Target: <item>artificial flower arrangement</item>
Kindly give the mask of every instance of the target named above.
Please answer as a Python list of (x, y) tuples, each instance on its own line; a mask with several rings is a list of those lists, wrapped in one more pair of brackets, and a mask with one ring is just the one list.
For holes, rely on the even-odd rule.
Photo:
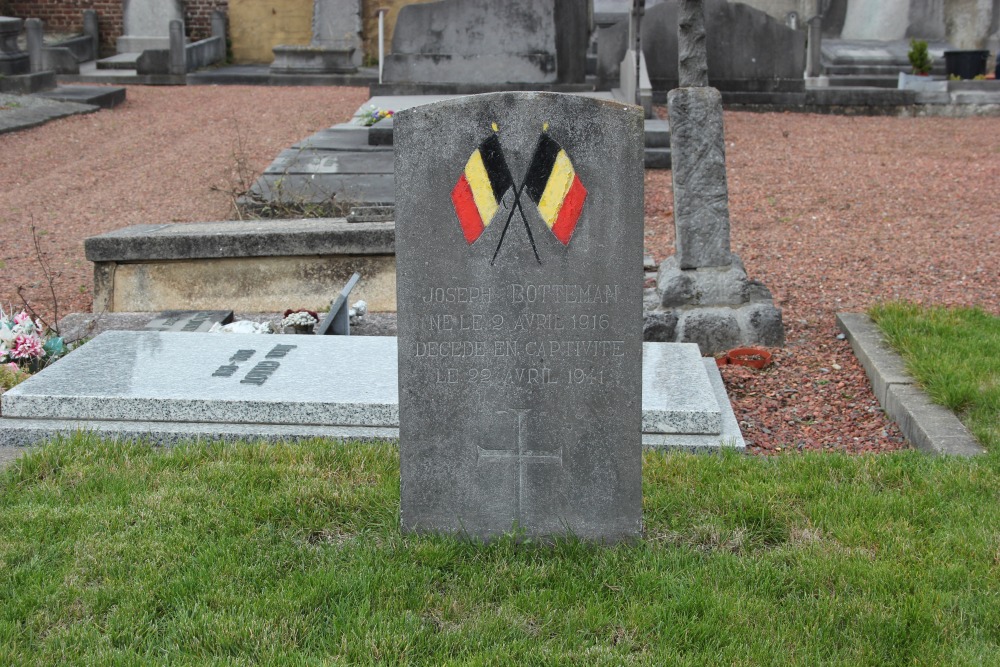
[(373, 105), (369, 105), (369, 108), (361, 112), (359, 117), (361, 125), (369, 127), (385, 118), (393, 116), (394, 112), (391, 110), (381, 109)]
[(316, 325), (319, 321), (318, 313), (314, 311), (304, 309), (292, 310), (290, 309), (283, 312), (283, 318), (279, 324), (281, 328), (304, 329), (308, 329)]
[(11, 370), (33, 373), (64, 354), (67, 350), (62, 338), (48, 330), (40, 319), (33, 319), (27, 310), (14, 314), (12, 309), (8, 314), (0, 306), (0, 363), (9, 366)]

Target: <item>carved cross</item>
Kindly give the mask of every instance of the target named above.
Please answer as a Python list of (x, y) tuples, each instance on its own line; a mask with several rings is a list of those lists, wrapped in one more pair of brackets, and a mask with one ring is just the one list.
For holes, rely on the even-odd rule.
[(477, 447), (478, 461), (494, 461), (505, 460), (516, 461), (518, 465), (516, 487), (515, 491), (516, 507), (515, 514), (519, 524), (524, 526), (525, 520), (524, 514), (525, 498), (525, 476), (528, 465), (534, 462), (545, 461), (555, 461), (562, 465), (562, 447), (554, 451), (537, 451), (528, 449), (528, 442), (527, 420), (531, 410), (524, 409), (518, 410), (500, 411), (496, 414), (514, 413), (517, 417), (516, 436), (517, 441), (515, 448), (495, 450)]

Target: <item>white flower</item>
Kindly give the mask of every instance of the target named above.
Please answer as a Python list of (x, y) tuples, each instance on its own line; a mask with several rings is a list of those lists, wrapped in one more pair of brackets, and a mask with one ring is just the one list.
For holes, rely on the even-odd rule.
[(296, 312), (290, 314), (281, 321), (280, 326), (285, 327), (305, 327), (317, 324), (318, 320), (306, 312)]

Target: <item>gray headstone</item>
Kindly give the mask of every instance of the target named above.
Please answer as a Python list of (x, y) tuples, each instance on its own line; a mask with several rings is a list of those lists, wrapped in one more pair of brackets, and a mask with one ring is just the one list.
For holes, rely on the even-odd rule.
[[(721, 90), (738, 92), (757, 91), (795, 92), (804, 90), (805, 47), (806, 37), (804, 31), (793, 30), (764, 12), (742, 3), (723, 0), (703, 0), (708, 73), (711, 85)], [(667, 0), (650, 8), (648, 3), (641, 30), (642, 43), (651, 82), (655, 90), (668, 91), (679, 86), (678, 36), (679, 0)], [(618, 80), (618, 65), (627, 50), (627, 26), (623, 20), (619, 27), (602, 30), (599, 34), (598, 78), (604, 85)]]
[(668, 94), (668, 110), (671, 126), (672, 180), (675, 206), (676, 252), (681, 269), (730, 266), (731, 262), (730, 241), (730, 226), (721, 94), (714, 87), (677, 88)]
[(639, 271), (622, 271), (620, 267), (639, 266), (642, 256), (643, 200), (643, 118), (639, 108), (574, 96), (540, 93), (499, 93), (457, 99), (402, 111), (395, 118), (396, 229), (402, 522), (404, 531), (440, 531), (487, 539), (517, 529), (527, 536), (545, 537), (572, 533), (587, 540), (616, 541), (641, 534), (641, 455), (640, 448), (641, 392), (642, 278)]
[(678, 15), (678, 47), (679, 77), (680, 87), (699, 87), (708, 85), (708, 61), (705, 28), (704, 9), (702, 0), (680, 0)]
[(30, 62), (30, 68), (32, 72), (40, 72), (45, 70), (43, 59), (44, 39), (44, 31), (42, 21), (36, 18), (30, 18), (25, 21), (26, 44)]
[(21, 50), (18, 44), (18, 39), (22, 26), (22, 20), (18, 18), (0, 16), (0, 76), (10, 76), (30, 73), (30, 58), (27, 52)]
[(534, 2), (518, 2), (514, 0), (442, 0), (432, 3), (407, 5), (400, 10), (394, 30), (390, 54), (385, 58), (384, 75), (386, 82), (454, 82), (458, 83), (553, 82), (557, 79), (555, 0), (541, 0)]
[(206, 332), (215, 324), (227, 324), (233, 321), (233, 311), (229, 310), (195, 311), (187, 311), (174, 310), (161, 312), (143, 328), (147, 330), (163, 332), (184, 332), (189, 333)]
[(141, 52), (148, 49), (166, 49), (170, 48), (169, 27), (172, 20), (184, 20), (183, 8), (180, 0), (125, 0), (123, 12), (123, 35), (118, 38), (117, 49), (119, 53), (128, 53)]
[(343, 48), (361, 48), (361, 5), (360, 0), (315, 0), (313, 12), (313, 44)]

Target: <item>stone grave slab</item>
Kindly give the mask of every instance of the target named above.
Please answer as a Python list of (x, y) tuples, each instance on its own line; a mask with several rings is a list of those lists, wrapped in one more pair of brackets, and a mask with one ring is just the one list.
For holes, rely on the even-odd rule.
[[(129, 332), (118, 331), (100, 334), (78, 350), (0, 397), (3, 416), (0, 420), (0, 446), (33, 445), (55, 436), (84, 429), (112, 439), (145, 439), (165, 445), (196, 438), (216, 440), (260, 439), (273, 441), (319, 437), (362, 440), (398, 438), (398, 419), (382, 419), (397, 413), (396, 337), (352, 337), (350, 343), (342, 336), (257, 336), (230, 334)], [(706, 451), (724, 446), (745, 447), (714, 360), (698, 358), (694, 344), (643, 343), (643, 446)], [(231, 399), (203, 385), (207, 366), (216, 362), (219, 348), (226, 354), (235, 343), (241, 349), (270, 349), (291, 340), (297, 354), (336, 360), (336, 373), (314, 373), (304, 380), (279, 382), (287, 371), (297, 372), (286, 363), (261, 385), (240, 385), (245, 394), (234, 402), (255, 400), (274, 407), (246, 424), (235, 421), (248, 411), (239, 406), (229, 411), (224, 402)], [(338, 401), (338, 396), (349, 402), (337, 414), (323, 408), (330, 423), (286, 423), (278, 405)], [(671, 397), (685, 397), (692, 377), (701, 371), (708, 377), (715, 397), (702, 408), (710, 414), (694, 419), (682, 405), (670, 406)], [(151, 374), (160, 372), (163, 365), (170, 373), (159, 381), (127, 385), (123, 379), (117, 389), (109, 390), (105, 377), (133, 378), (138, 362)], [(684, 424), (712, 419), (715, 408), (721, 411), (721, 431), (712, 434), (684, 433)], [(112, 401), (128, 401), (134, 398), (142, 405), (162, 403), (157, 412), (118, 409), (108, 412), (102, 404)], [(130, 353), (105, 353), (113, 348), (129, 349), (163, 347), (155, 364)], [(329, 382), (337, 386), (313, 391), (314, 386)], [(90, 367), (104, 367), (100, 374), (88, 375)], [(376, 391), (352, 392), (352, 385)], [(213, 414), (222, 421), (205, 421), (205, 416)], [(677, 424), (664, 420), (672, 414), (677, 417)], [(172, 386), (177, 391), (169, 396), (163, 393)], [(233, 386), (223, 381), (216, 389)], [(121, 418), (107, 420), (109, 413)], [(295, 415), (309, 408), (296, 408)], [(667, 433), (651, 432), (658, 427)]]
[(642, 380), (643, 412), (643, 433), (718, 434), (722, 429), (722, 412), (718, 405), (709, 379), (700, 364), (700, 355), (696, 344), (658, 345), (647, 343), (642, 347), (644, 357)]
[[(2, 416), (18, 418), (162, 422), (288, 425), (332, 425), (386, 427), (397, 424), (395, 369), (394, 340), (376, 337), (336, 337), (351, 343), (330, 346), (331, 337), (234, 334), (188, 334), (172, 332), (106, 332), (2, 397)], [(356, 381), (355, 368), (360, 357), (373, 366), (384, 365), (384, 373), (372, 373), (362, 384)]]
[(165, 332), (169, 331), (190, 333), (199, 332), (207, 332), (216, 323), (224, 325), (233, 321), (233, 310), (216, 310), (202, 311), (192, 310), (186, 311), (180, 310), (162, 311), (143, 328), (147, 330)]
[(395, 115), (396, 232), (401, 486), (401, 518), (404, 531), (454, 533), (485, 540), (515, 530), (541, 538), (570, 533), (585, 539), (614, 542), (641, 534), (642, 274), (620, 268), (641, 265), (643, 217), (643, 113), (636, 107), (553, 93), (493, 93), (413, 108)]

